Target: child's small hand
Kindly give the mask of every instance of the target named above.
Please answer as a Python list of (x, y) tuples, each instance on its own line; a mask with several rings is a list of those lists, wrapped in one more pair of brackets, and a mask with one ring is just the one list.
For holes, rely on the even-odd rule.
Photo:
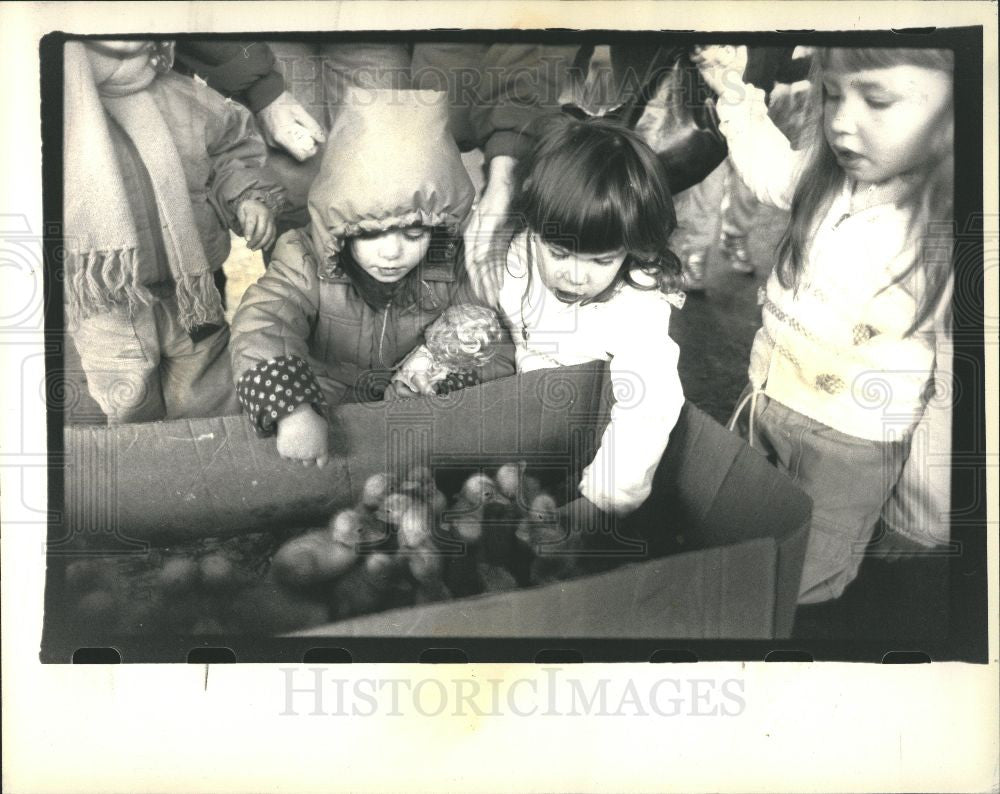
[(310, 404), (303, 403), (297, 407), (295, 411), (278, 421), (277, 438), (277, 451), (282, 458), (293, 460), (301, 460), (304, 466), (310, 466), (315, 462), (318, 467), (323, 468), (328, 461), (328, 429), (326, 420), (314, 411)]
[(743, 77), (747, 63), (748, 54), (745, 46), (728, 46), (712, 45), (704, 47), (695, 47), (690, 59), (697, 65), (704, 80), (717, 95), (721, 95), (726, 89), (744, 85)]
[(247, 199), (240, 203), (237, 212), (237, 217), (241, 226), (243, 235), (250, 250), (257, 250), (263, 248), (268, 248), (273, 244), (276, 234), (276, 226), (272, 210), (259, 200), (253, 199)]

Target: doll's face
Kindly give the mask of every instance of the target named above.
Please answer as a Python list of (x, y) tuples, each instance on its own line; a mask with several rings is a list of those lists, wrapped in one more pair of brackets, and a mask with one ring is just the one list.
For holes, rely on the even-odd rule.
[(431, 229), (419, 226), (413, 226), (354, 237), (350, 240), (350, 252), (358, 266), (377, 281), (384, 283), (395, 283), (402, 279), (425, 258), (429, 249), (431, 238)]

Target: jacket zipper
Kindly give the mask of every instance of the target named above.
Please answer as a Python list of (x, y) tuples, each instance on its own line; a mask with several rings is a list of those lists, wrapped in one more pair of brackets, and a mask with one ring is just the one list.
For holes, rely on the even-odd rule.
[(378, 349), (378, 356), (380, 364), (384, 369), (388, 366), (385, 361), (383, 355), (383, 346), (387, 324), (388, 314), (389, 308), (387, 307), (384, 309), (382, 326), (380, 334)]

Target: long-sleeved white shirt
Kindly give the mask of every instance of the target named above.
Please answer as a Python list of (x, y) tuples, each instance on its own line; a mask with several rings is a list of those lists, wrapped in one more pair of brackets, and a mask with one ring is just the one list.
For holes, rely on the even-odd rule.
[(594, 459), (584, 470), (580, 490), (587, 499), (604, 511), (628, 512), (638, 507), (649, 496), (653, 477), (685, 400), (677, 370), (679, 349), (668, 333), (671, 308), (670, 298), (658, 290), (645, 291), (623, 284), (608, 301), (583, 305), (561, 303), (543, 284), (535, 264), (530, 279), (527, 262), (537, 263), (538, 256), (527, 257), (528, 236), (524, 232), (513, 239), (507, 258), (507, 270), (500, 293), (500, 307), (515, 344), (518, 373), (597, 360), (608, 362), (616, 403)]
[[(753, 387), (798, 412), (846, 434), (879, 442), (908, 435), (924, 411), (926, 387), (934, 368), (935, 335), (933, 318), (911, 335), (905, 335), (915, 318), (922, 281), (919, 275), (894, 284), (893, 279), (909, 267), (918, 251), (910, 241), (911, 213), (895, 204), (905, 184), (878, 185), (879, 196), (865, 209), (851, 213), (852, 184), (846, 177), (842, 188), (823, 217), (815, 222), (797, 286), (784, 288), (773, 271), (762, 296), (762, 322), (751, 351), (749, 377)], [(768, 118), (762, 90), (747, 86), (739, 91), (730, 90), (720, 96), (717, 107), (733, 165), (750, 190), (763, 202), (787, 210), (808, 154), (794, 149)]]

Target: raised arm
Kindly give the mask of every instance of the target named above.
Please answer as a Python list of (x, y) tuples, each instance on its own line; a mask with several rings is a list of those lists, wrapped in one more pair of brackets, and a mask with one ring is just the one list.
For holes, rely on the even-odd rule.
[(247, 106), (256, 116), (268, 144), (282, 148), (301, 161), (314, 155), (325, 138), (323, 130), (287, 90), (271, 49), (263, 42), (236, 41), (211, 39), (207, 40), (177, 40), (175, 51), (175, 68), (182, 73), (199, 75), (214, 90)]
[(725, 135), (729, 149), (729, 157), (741, 179), (761, 202), (787, 211), (807, 155), (805, 151), (796, 151), (769, 118), (764, 91), (742, 81), (746, 62), (746, 47), (702, 47), (693, 57), (708, 85), (717, 93), (716, 107), (720, 121), (720, 131)]

